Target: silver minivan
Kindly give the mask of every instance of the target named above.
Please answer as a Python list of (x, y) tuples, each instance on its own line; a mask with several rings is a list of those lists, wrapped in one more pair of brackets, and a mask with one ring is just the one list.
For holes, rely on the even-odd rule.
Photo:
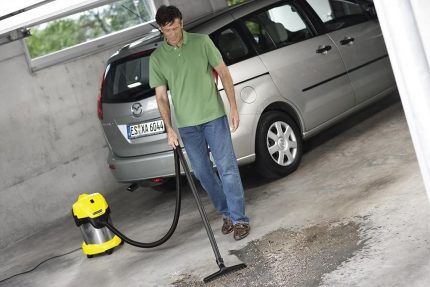
[[(392, 92), (396, 87), (387, 52), (372, 1), (356, 0), (256, 0), (226, 9), (186, 24), (184, 29), (191, 32), (208, 34), (220, 51), (232, 75), (241, 122), (237, 131), (232, 134), (235, 151), (239, 165), (253, 163), (263, 176), (274, 178), (287, 175), (297, 168), (301, 160), (304, 140), (318, 133), (355, 111)], [(98, 105), (98, 112), (109, 149), (108, 162), (114, 176), (120, 182), (134, 183), (150, 179), (155, 181), (174, 175), (173, 154), (168, 144), (164, 124), (158, 111), (154, 90), (148, 86), (148, 63), (151, 52), (162, 44), (163, 38), (157, 30), (137, 41), (125, 46), (109, 59), (104, 75)], [(221, 81), (218, 81), (219, 96), (228, 103)], [(214, 73), (214, 81), (218, 80)], [(173, 125), (175, 120), (172, 112)]]

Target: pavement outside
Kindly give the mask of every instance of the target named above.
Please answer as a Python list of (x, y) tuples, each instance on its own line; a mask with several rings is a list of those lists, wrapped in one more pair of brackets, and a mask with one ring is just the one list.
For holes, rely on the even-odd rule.
[[(251, 234), (243, 240), (235, 241), (231, 235), (221, 235), (222, 221), (210, 204), (204, 192), (200, 191), (222, 255), (228, 266), (244, 261), (248, 267), (207, 284), (201, 282), (202, 278), (218, 270), (190, 190), (186, 188), (183, 200), (181, 216), (176, 233), (165, 245), (149, 250), (145, 250), (126, 245), (119, 247), (113, 254), (87, 259), (80, 250), (45, 262), (32, 272), (1, 282), (1, 286), (254, 286), (430, 286), (430, 209), (399, 97), (394, 95), (377, 103), (308, 141), (302, 163), (297, 171), (282, 179), (271, 181), (261, 179), (250, 165), (241, 169), (247, 204), (247, 211), (251, 219)], [(172, 221), (175, 192), (141, 188), (130, 194), (124, 188), (106, 196), (112, 211), (111, 216), (116, 227), (133, 239), (141, 241), (152, 241), (164, 234)], [(67, 216), (36, 234), (0, 251), (0, 280), (17, 273), (31, 269), (47, 258), (73, 250), (80, 246), (82, 238), (71, 217)]]

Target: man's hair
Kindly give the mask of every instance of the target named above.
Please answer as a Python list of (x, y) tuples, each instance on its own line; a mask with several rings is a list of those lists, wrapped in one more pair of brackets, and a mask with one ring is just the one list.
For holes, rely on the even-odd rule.
[(161, 27), (174, 22), (175, 19), (178, 18), (182, 21), (182, 15), (180, 11), (176, 6), (171, 5), (169, 6), (163, 5), (158, 8), (155, 19), (156, 19), (156, 23)]

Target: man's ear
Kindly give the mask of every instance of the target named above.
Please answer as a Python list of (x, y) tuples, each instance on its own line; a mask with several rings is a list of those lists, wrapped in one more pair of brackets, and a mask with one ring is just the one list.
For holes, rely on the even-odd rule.
[(163, 34), (162, 29), (162, 28), (157, 22), (156, 27), (161, 34)]

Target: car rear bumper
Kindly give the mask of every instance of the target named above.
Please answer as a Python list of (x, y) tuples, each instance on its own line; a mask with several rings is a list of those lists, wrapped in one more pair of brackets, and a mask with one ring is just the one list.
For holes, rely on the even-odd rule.
[[(125, 158), (117, 157), (116, 158), (109, 149), (108, 164), (112, 167), (111, 170), (114, 176), (118, 182), (127, 182), (127, 183), (152, 179), (162, 177), (172, 177), (175, 175), (174, 164), (174, 158), (173, 151), (169, 151), (143, 156)], [(255, 159), (255, 154), (251, 154), (238, 159), (238, 165), (248, 164), (253, 162)], [(182, 150), (188, 162), (191, 172), (192, 168), (189, 162), (185, 149)], [(183, 169), (181, 166), (181, 174), (185, 174)]]
[(159, 177), (167, 177), (174, 176), (175, 172), (174, 165), (174, 156), (173, 151), (168, 151), (149, 155), (133, 157), (128, 157), (124, 158), (115, 156), (110, 150), (107, 161), (116, 180), (120, 182), (132, 182), (146, 180)]

